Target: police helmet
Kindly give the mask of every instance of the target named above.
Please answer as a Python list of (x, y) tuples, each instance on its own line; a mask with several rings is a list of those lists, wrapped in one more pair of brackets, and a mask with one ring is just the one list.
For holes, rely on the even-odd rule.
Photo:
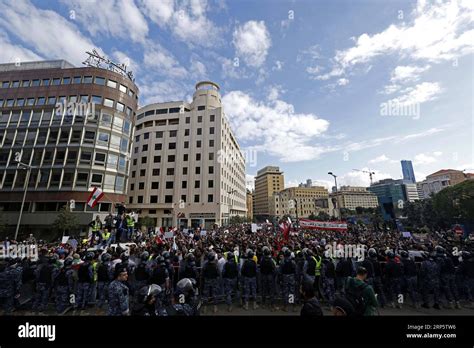
[(109, 253), (105, 253), (101, 255), (101, 260), (102, 262), (106, 262), (111, 260), (111, 255)]
[(149, 252), (147, 251), (143, 251), (145, 252), (141, 253), (140, 257), (142, 261), (147, 261), (149, 257)]
[(374, 248), (370, 248), (368, 251), (368, 255), (371, 257), (375, 257), (377, 256), (377, 252)]
[(142, 287), (139, 291), (138, 295), (141, 299), (144, 302), (148, 301), (151, 297), (155, 297), (159, 295), (162, 291), (161, 287), (159, 285), (155, 284), (150, 284), (152, 285)]
[(164, 251), (162, 255), (165, 259), (169, 259), (170, 257), (170, 253), (168, 251)]
[(263, 254), (267, 256), (271, 254), (271, 253), (270, 249), (266, 246), (264, 246), (262, 250), (263, 250)]
[(254, 253), (253, 250), (249, 249), (247, 252), (247, 257), (248, 259), (252, 259), (254, 257)]
[(191, 279), (187, 278), (184, 278), (177, 282), (176, 287), (179, 291), (185, 294), (194, 289)]
[(234, 257), (234, 252), (232, 251), (228, 251), (226, 255), (227, 255), (227, 259), (230, 260), (232, 260)]
[(393, 259), (395, 257), (395, 253), (393, 251), (389, 250), (386, 252), (386, 256), (390, 259)]
[(437, 254), (443, 254), (445, 253), (445, 249), (441, 246), (439, 245), (435, 247), (435, 250)]
[(163, 256), (158, 256), (156, 259), (157, 263), (161, 265), (165, 263), (165, 260)]
[(409, 255), (407, 251), (403, 250), (400, 252), (401, 257), (404, 258), (408, 258)]
[(286, 249), (284, 252), (284, 256), (286, 257), (290, 257), (292, 253), (289, 249)]
[(87, 261), (91, 261), (93, 259), (94, 255), (93, 253), (89, 252), (85, 255), (85, 260)]
[(208, 253), (207, 256), (208, 261), (212, 262), (213, 261), (214, 261), (216, 256), (215, 252), (212, 251)]

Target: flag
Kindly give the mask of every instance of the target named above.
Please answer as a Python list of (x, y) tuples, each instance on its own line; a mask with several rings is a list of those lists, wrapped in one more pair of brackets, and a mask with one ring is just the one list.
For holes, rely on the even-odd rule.
[(88, 207), (89, 205), (93, 209), (98, 202), (103, 196), (104, 194), (101, 190), (100, 188), (96, 187), (95, 186), (89, 197), (87, 201)]
[(280, 229), (280, 230), (285, 240), (288, 241), (289, 238), (290, 224), (289, 224), (284, 221), (279, 225)]

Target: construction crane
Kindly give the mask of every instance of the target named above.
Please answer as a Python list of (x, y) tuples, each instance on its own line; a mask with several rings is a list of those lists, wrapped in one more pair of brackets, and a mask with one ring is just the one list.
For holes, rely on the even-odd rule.
[(370, 168), (369, 171), (357, 169), (352, 169), (355, 171), (357, 171), (369, 174), (370, 180), (370, 185), (372, 185), (373, 179), (373, 175), (375, 175), (375, 172), (370, 171)]

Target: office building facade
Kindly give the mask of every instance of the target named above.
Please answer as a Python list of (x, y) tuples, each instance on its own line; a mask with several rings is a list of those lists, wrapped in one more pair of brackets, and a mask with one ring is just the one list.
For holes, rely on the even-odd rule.
[[(112, 211), (115, 203), (124, 202), (126, 198), (131, 141), (138, 96), (138, 88), (132, 80), (119, 73), (95, 67), (75, 67), (67, 62), (61, 60), (0, 65), (0, 210), (10, 228), (16, 226), (24, 191), (27, 190), (21, 226), (24, 234), (50, 230), (60, 208), (68, 203), (74, 203), (73, 208), (82, 231), (97, 213), (104, 215)], [(85, 204), (93, 187), (100, 187), (106, 195), (99, 204), (92, 209)], [(18, 165), (17, 159), (31, 167), (30, 171)]]
[(346, 186), (342, 186), (338, 189), (337, 196), (335, 192), (331, 193), (331, 197), (337, 197), (337, 201), (339, 208), (342, 208), (350, 210), (356, 210), (357, 207), (368, 208), (374, 208), (378, 207), (378, 201), (377, 196), (373, 193), (369, 191), (364, 187)]
[(402, 160), (401, 163), (403, 178), (404, 181), (409, 182), (415, 184), (416, 182), (412, 161), (408, 160)]
[(155, 219), (156, 226), (172, 227), (171, 226), (210, 228), (215, 224), (224, 225), (228, 223), (231, 216), (246, 216), (245, 160), (222, 107), (218, 84), (208, 81), (197, 83), (191, 104), (181, 101), (151, 104), (143, 107), (138, 111), (132, 155), (131, 175), (127, 208), (141, 211), (142, 216), (147, 215)]
[(284, 189), (284, 177), (283, 172), (280, 171), (279, 167), (273, 166), (268, 166), (259, 170), (255, 178), (255, 189), (254, 196), (255, 200), (254, 205), (254, 213), (258, 221), (263, 221), (269, 218), (273, 215), (271, 209), (273, 206), (272, 197), (274, 193), (279, 192)]

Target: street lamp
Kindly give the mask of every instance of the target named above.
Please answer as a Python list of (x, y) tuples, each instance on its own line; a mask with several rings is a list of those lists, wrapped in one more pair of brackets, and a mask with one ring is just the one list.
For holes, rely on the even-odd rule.
[[(337, 214), (338, 209), (338, 195), (337, 180), (337, 176), (331, 172), (328, 172), (328, 175), (330, 175), (334, 177), (335, 182), (335, 186), (336, 192), (335, 191), (336, 196), (335, 203), (335, 210)], [(336, 215), (340, 216), (339, 215), (339, 214)]]
[(14, 239), (17, 240), (20, 226), (21, 222), (22, 214), (26, 197), (27, 192), (29, 185), (29, 180), (31, 172), (31, 169), (36, 168), (34, 167), (29, 165), (21, 162), (21, 154), (17, 152), (16, 155), (15, 160), (18, 164), (18, 167), (27, 170), (26, 178), (25, 180), (26, 184), (26, 188), (25, 188), (21, 206), (17, 224)]

